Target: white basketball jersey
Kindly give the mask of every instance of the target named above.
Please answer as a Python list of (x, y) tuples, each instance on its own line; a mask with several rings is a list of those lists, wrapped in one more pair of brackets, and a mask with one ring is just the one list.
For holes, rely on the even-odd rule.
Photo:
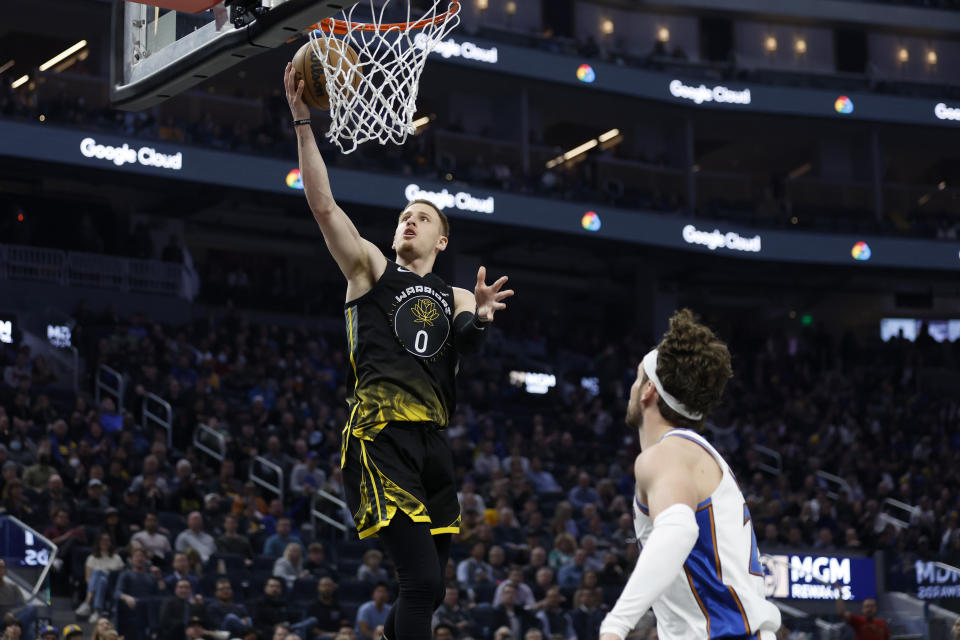
[[(661, 640), (677, 640), (756, 637), (762, 640), (772, 640), (782, 620), (777, 607), (765, 599), (763, 573), (749, 511), (734, 476), (720, 454), (699, 434), (687, 429), (673, 429), (663, 436), (682, 437), (697, 443), (712, 455), (722, 470), (722, 479), (713, 494), (697, 506), (695, 515), (699, 530), (699, 536), (680, 573), (652, 606), (657, 619), (658, 634)], [(634, 497), (634, 521), (637, 538), (642, 548), (651, 534), (653, 526), (648, 509)]]

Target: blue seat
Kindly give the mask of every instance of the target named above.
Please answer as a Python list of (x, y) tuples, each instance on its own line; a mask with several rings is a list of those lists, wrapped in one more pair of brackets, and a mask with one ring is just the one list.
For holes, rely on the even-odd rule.
[(370, 600), (373, 589), (375, 585), (373, 583), (349, 579), (343, 581), (338, 590), (340, 599), (344, 601), (357, 602), (361, 603)]

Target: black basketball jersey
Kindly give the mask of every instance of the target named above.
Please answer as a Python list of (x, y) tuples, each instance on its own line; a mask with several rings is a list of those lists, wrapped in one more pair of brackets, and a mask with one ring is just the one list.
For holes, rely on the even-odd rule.
[(388, 259), (385, 271), (369, 292), (345, 305), (345, 314), (350, 363), (348, 382), (348, 434), (371, 440), (389, 421), (432, 422), (441, 427), (446, 427), (455, 404), (455, 377), (458, 358), (453, 339), (454, 296), (451, 287), (433, 272), (421, 277)]

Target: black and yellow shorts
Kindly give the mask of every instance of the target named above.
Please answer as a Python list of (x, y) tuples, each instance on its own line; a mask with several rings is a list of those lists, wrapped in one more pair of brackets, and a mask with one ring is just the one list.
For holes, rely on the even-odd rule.
[(371, 439), (350, 437), (346, 445), (343, 472), (346, 498), (361, 539), (374, 535), (382, 528), (388, 526), (399, 509), (415, 522), (429, 522), (431, 534), (459, 533), (460, 512), (452, 454), (446, 439), (435, 424), (419, 422), (390, 422)]

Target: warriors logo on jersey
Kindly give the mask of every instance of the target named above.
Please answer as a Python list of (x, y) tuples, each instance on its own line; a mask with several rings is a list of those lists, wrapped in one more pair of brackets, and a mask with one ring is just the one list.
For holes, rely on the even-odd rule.
[(436, 291), (430, 286), (416, 285), (407, 288), (395, 297), (396, 305), (393, 311), (393, 322), (394, 334), (409, 354), (422, 358), (432, 358), (448, 344), (451, 328), (450, 319), (452, 315), (450, 304), (444, 297), (443, 292)]

